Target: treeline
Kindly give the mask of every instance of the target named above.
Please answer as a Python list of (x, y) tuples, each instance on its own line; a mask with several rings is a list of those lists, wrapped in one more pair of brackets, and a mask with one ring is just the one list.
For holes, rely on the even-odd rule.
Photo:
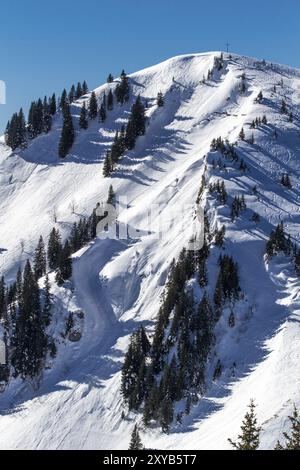
[[(228, 254), (219, 258), (219, 271), (214, 295), (211, 300), (205, 290), (198, 306), (194, 300), (192, 291), (186, 290), (186, 282), (194, 276), (204, 290), (207, 283), (206, 261), (209, 255), (209, 247), (206, 241), (201, 250), (194, 252), (183, 249), (177, 262), (172, 262), (161, 305), (159, 310), (154, 333), (151, 343), (142, 325), (132, 336), (122, 370), (121, 390), (123, 398), (129, 409), (138, 410), (143, 408), (143, 423), (148, 426), (153, 420), (160, 424), (163, 431), (167, 432), (174, 419), (180, 422), (184, 413), (188, 414), (192, 405), (205, 390), (205, 373), (210, 351), (215, 341), (214, 326), (220, 317), (222, 307), (228, 302), (232, 303), (239, 299), (241, 290), (239, 285), (238, 266)], [(185, 408), (174, 417), (174, 403), (185, 400)], [(214, 380), (221, 374), (222, 366), (218, 360), (213, 376)], [(226, 230), (222, 227), (219, 236), (223, 239)]]
[(116, 132), (111, 149), (107, 151), (106, 156), (104, 161), (103, 172), (104, 177), (109, 177), (114, 170), (120, 158), (126, 150), (134, 149), (137, 138), (145, 134), (146, 119), (145, 114), (145, 108), (139, 95), (132, 106), (130, 116), (126, 126), (122, 126), (120, 132)]
[(54, 116), (58, 109), (63, 109), (66, 102), (70, 104), (84, 95), (89, 91), (85, 80), (82, 84), (78, 82), (77, 86), (73, 85), (68, 94), (65, 88), (57, 101), (55, 93), (54, 93), (49, 97), (45, 96), (43, 99), (39, 98), (38, 100), (32, 102), (29, 110), (27, 122), (26, 121), (22, 107), (18, 113), (14, 113), (11, 119), (8, 121), (5, 132), (5, 143), (14, 150), (17, 148), (23, 149), (27, 147), (28, 140), (31, 140), (43, 133), (47, 133), (51, 130), (52, 122), (52, 117)]
[[(130, 88), (128, 78), (124, 70), (123, 70), (120, 77), (120, 82), (115, 86), (114, 94), (111, 88), (107, 95), (104, 93), (101, 104), (98, 103), (96, 93), (92, 90), (88, 103), (83, 103), (80, 113), (79, 122), (79, 127), (84, 130), (88, 128), (89, 124), (89, 119), (94, 120), (98, 117), (99, 122), (104, 122), (107, 117), (107, 112), (113, 110), (115, 101), (121, 105), (128, 101), (130, 96)], [(63, 101), (61, 105), (63, 112), (63, 123), (59, 146), (59, 156), (63, 158), (68, 154), (73, 144), (75, 136), (72, 118), (70, 111), (70, 103), (65, 92)], [(121, 137), (117, 135), (114, 142), (113, 149), (113, 157), (109, 158), (107, 157), (104, 165), (106, 169), (103, 173), (111, 174), (113, 161), (117, 159), (116, 154), (120, 155), (121, 141)], [(110, 73), (107, 81), (112, 84), (113, 78)]]

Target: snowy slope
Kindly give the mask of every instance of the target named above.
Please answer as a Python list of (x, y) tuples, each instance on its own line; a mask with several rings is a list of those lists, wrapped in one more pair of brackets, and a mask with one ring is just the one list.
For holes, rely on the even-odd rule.
[[(289, 234), (299, 242), (299, 149), (300, 71), (283, 66), (260, 63), (254, 59), (234, 55), (231, 60), (225, 57), (225, 67), (206, 84), (200, 82), (212, 66), (217, 52), (180, 56), (131, 75), (130, 82), (134, 95), (124, 107), (115, 106), (104, 125), (93, 121), (87, 131), (78, 131), (71, 155), (62, 161), (56, 154), (62, 119), (57, 115), (51, 133), (36, 138), (25, 152), (13, 155), (0, 141), (0, 272), (12, 280), (19, 265), (31, 256), (40, 234), (46, 239), (53, 224), (53, 211), (58, 212), (57, 226), (65, 236), (69, 233), (71, 223), (82, 215), (88, 215), (98, 201), (106, 199), (109, 184), (113, 184), (117, 196), (122, 197), (122, 208), (118, 217), (120, 224), (128, 224), (132, 235), (130, 240), (97, 240), (74, 256), (74, 270), (71, 288), (53, 288), (57, 303), (65, 310), (80, 308), (85, 314), (83, 337), (79, 343), (62, 345), (52, 368), (46, 371), (40, 390), (36, 392), (16, 381), (0, 397), (0, 448), (66, 449), (71, 448), (127, 448), (134, 420), (141, 418), (133, 413), (121, 420), (122, 402), (119, 391), (120, 369), (130, 334), (142, 320), (151, 332), (170, 263), (187, 243), (204, 165), (208, 165), (207, 176), (223, 178), (230, 197), (244, 193), (248, 208), (245, 215), (232, 224), (224, 207), (217, 210), (208, 194), (205, 203), (214, 225), (226, 224), (226, 248), (239, 263), (242, 288), (246, 295), (244, 306), (238, 315), (236, 327), (229, 332), (224, 323), (219, 325), (217, 351), (225, 367), (224, 372), (181, 425), (175, 425), (169, 435), (162, 435), (159, 429), (147, 429), (143, 434), (144, 443), (151, 448), (228, 448), (227, 438), (236, 435), (250, 398), (256, 399), (259, 422), (263, 425), (261, 448), (271, 448), (277, 440), (294, 402), (299, 406), (300, 370), (300, 283), (286, 259), (276, 258), (267, 266), (263, 258), (264, 245), (272, 228), (282, 219)], [(115, 132), (126, 119), (134, 98), (139, 94), (148, 102), (149, 125), (144, 137), (139, 138), (135, 149), (124, 156), (112, 178), (102, 178), (102, 167), (105, 151), (111, 144)], [(267, 114), (268, 124), (254, 131), (255, 144), (244, 142), (237, 148), (250, 170), (244, 174), (230, 164), (226, 173), (211, 169), (212, 153), (206, 158), (212, 139), (221, 136), (235, 142), (242, 126), (250, 138), (249, 125), (254, 118)], [(283, 96), (294, 115), (294, 123), (278, 112)], [(279, 184), (282, 172), (289, 172), (294, 188), (288, 191)], [(166, 228), (161, 239), (157, 237), (158, 225), (149, 225), (149, 206), (152, 210), (151, 218)], [(165, 106), (159, 109), (154, 101), (159, 90), (165, 95)], [(239, 89), (242, 73), (246, 73), (247, 91), (241, 96)], [(173, 227), (167, 227), (166, 221), (185, 206)], [(71, 108), (77, 124), (81, 100)], [(106, 84), (95, 90), (99, 98), (111, 85)], [(261, 216), (259, 225), (251, 221), (253, 210)], [(254, 101), (261, 89), (265, 98), (261, 104)], [(212, 259), (210, 284), (214, 286), (213, 265), (217, 261)], [(255, 185), (259, 188), (259, 200), (250, 189)], [(276, 127), (279, 138), (273, 138)]]

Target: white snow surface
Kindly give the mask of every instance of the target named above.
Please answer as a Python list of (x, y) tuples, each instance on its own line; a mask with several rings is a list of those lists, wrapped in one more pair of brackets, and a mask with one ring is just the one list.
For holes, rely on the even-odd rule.
[[(90, 214), (97, 202), (106, 199), (109, 185), (113, 184), (117, 196), (127, 197), (128, 208), (124, 203), (118, 217), (120, 225), (127, 223), (131, 230), (139, 230), (138, 238), (126, 240), (97, 239), (74, 256), (72, 280), (60, 289), (52, 283), (56, 311), (55, 315), (57, 339), (67, 312), (82, 309), (84, 313), (83, 337), (78, 343), (60, 341), (57, 357), (46, 371), (38, 391), (14, 379), (0, 396), (0, 449), (127, 449), (134, 422), (142, 420), (139, 414), (129, 413), (121, 420), (123, 407), (120, 391), (120, 370), (130, 334), (141, 322), (152, 332), (170, 262), (187, 243), (190, 233), (183, 228), (190, 225), (204, 167), (208, 164), (207, 177), (224, 179), (230, 197), (244, 193), (248, 209), (233, 225), (230, 220), (228, 207), (216, 206), (214, 199), (206, 194), (204, 203), (214, 226), (226, 225), (226, 250), (239, 264), (244, 301), (237, 307), (235, 328), (229, 328), (225, 317), (216, 327), (217, 340), (214, 361), (220, 357), (224, 372), (180, 424), (173, 425), (168, 436), (157, 427), (142, 429), (142, 438), (146, 447), (160, 449), (229, 449), (228, 437), (235, 438), (250, 399), (256, 399), (258, 422), (262, 425), (261, 448), (271, 449), (287, 425), (287, 418), (294, 404), (300, 405), (300, 282), (287, 259), (279, 256), (267, 265), (263, 256), (265, 244), (271, 229), (282, 219), (293, 240), (299, 241), (300, 70), (269, 63), (264, 65), (255, 59), (234, 55), (230, 60), (225, 53), (225, 67), (204, 85), (200, 83), (219, 52), (179, 56), (129, 76), (133, 96), (125, 106), (116, 105), (103, 125), (93, 120), (86, 131), (78, 130), (78, 116), (83, 98), (71, 107), (76, 127), (76, 139), (70, 155), (60, 160), (57, 153), (62, 118), (57, 113), (51, 132), (35, 139), (25, 151), (13, 153), (0, 141), (0, 273), (5, 275), (8, 282), (13, 280), (18, 268), (32, 254), (41, 233), (46, 241), (53, 224), (53, 212), (57, 213), (57, 226), (65, 238), (69, 233), (71, 224), (81, 216)], [(102, 173), (104, 155), (116, 131), (127, 118), (133, 100), (139, 93), (148, 103), (147, 114), (149, 121), (145, 137), (139, 137), (135, 150), (125, 154), (112, 177), (104, 179)], [(267, 114), (268, 125), (254, 130), (255, 143), (240, 142), (238, 152), (250, 169), (244, 173), (228, 162), (228, 172), (212, 171), (211, 160), (220, 156), (209, 153), (211, 138), (221, 136), (235, 143), (242, 125), (250, 138), (249, 125), (254, 118)], [(156, 225), (148, 232), (148, 210), (153, 203), (153, 221), (160, 215), (162, 223), (184, 203), (188, 208), (177, 222), (158, 239)], [(213, 290), (216, 279), (217, 249), (209, 259), (209, 287)], [(293, 112), (295, 121), (291, 122), (278, 111), (283, 97)], [(279, 183), (282, 172), (290, 173), (293, 189), (288, 191)], [(242, 73), (246, 74), (247, 92), (241, 96), (238, 91)], [(95, 90), (99, 100), (114, 84), (104, 84)], [(155, 98), (160, 90), (165, 96), (165, 106), (158, 109)], [(261, 222), (257, 225), (250, 219), (254, 210), (261, 216)], [(261, 89), (265, 98), (261, 104), (254, 101)], [(258, 187), (259, 199), (251, 192), (254, 185)], [(277, 141), (273, 135), (274, 127), (278, 133)]]

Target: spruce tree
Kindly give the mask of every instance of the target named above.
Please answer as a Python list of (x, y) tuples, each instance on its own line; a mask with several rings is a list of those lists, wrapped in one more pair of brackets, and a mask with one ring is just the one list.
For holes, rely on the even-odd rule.
[(114, 79), (111, 73), (110, 72), (107, 78), (107, 83), (112, 83)]
[(244, 418), (243, 422), (241, 426), (241, 433), (238, 437), (238, 440), (235, 442), (228, 438), (228, 440), (232, 446), (237, 450), (257, 450), (259, 446), (259, 439), (261, 428), (257, 426), (257, 420), (255, 412), (255, 405), (253, 400), (251, 400), (249, 406), (249, 410), (246, 414)]
[(139, 433), (137, 424), (135, 424), (131, 436), (131, 438), (129, 446), (129, 450), (142, 450), (144, 447), (141, 440)]
[(121, 81), (117, 86), (115, 90), (116, 98), (118, 103), (123, 104), (129, 100), (129, 95), (130, 93), (128, 79), (126, 74), (124, 70), (123, 70), (120, 77)]
[(87, 110), (86, 111), (85, 101), (82, 106), (80, 114), (79, 123), (80, 128), (85, 129), (89, 128), (88, 127)]
[(96, 95), (94, 91), (91, 94), (91, 96), (89, 102), (89, 116), (91, 119), (95, 119), (97, 116), (98, 111), (98, 107)]
[(22, 379), (28, 378), (32, 379), (40, 374), (47, 347), (47, 337), (45, 333), (43, 321), (41, 313), (39, 292), (39, 288), (29, 261), (27, 261), (24, 271), (19, 308), (15, 329), (13, 334), (12, 343), (14, 347), (12, 358), (12, 364), (14, 368), (14, 376), (20, 375)]
[(86, 95), (88, 92), (88, 86), (86, 81), (84, 81), (82, 85), (82, 95)]
[(300, 450), (300, 417), (297, 409), (295, 405), (294, 406), (293, 413), (292, 415), (288, 417), (290, 422), (291, 427), (290, 434), (286, 432), (282, 433), (285, 439), (285, 444), (281, 444), (278, 440), (275, 450)]
[(62, 249), (60, 250), (58, 258), (58, 264), (56, 274), (56, 281), (58, 285), (62, 285), (65, 281), (71, 277), (72, 273), (72, 266), (71, 251), (70, 246), (68, 240), (67, 240), (64, 245)]
[(50, 285), (49, 278), (48, 274), (46, 274), (44, 288), (44, 300), (42, 312), (43, 321), (46, 327), (50, 324), (51, 320), (51, 315), (52, 297), (50, 291)]
[(239, 138), (243, 141), (245, 138), (245, 133), (243, 127), (242, 128), (239, 134)]
[(57, 267), (60, 254), (60, 252), (62, 249), (61, 241), (61, 237), (59, 231), (55, 229), (55, 226), (50, 233), (48, 244), (47, 255), (49, 267), (50, 270), (55, 270)]
[(280, 112), (283, 114), (287, 114), (288, 112), (287, 106), (285, 100), (283, 99), (282, 98)]
[(137, 137), (145, 134), (145, 110), (140, 97), (139, 95), (131, 109), (131, 113), (126, 129), (125, 141), (126, 147), (130, 150), (134, 148), (136, 139)]
[(52, 122), (52, 116), (50, 111), (50, 107), (48, 103), (47, 97), (45, 95), (44, 99), (43, 108), (43, 132), (47, 133), (51, 130)]
[(67, 155), (71, 148), (73, 144), (74, 140), (74, 131), (72, 118), (70, 110), (70, 106), (67, 102), (64, 106), (63, 111), (63, 124), (59, 145), (59, 155), (62, 159), (63, 158)]
[(113, 94), (111, 90), (110, 89), (108, 94), (107, 101), (107, 109), (109, 110), (113, 110)]
[(70, 105), (75, 100), (76, 96), (76, 92), (74, 84), (71, 87), (68, 97)]
[(111, 159), (111, 155), (109, 151), (107, 151), (104, 161), (103, 168), (103, 176), (106, 177), (110, 176), (111, 173), (113, 169), (112, 166)]
[(42, 236), (40, 236), (35, 252), (34, 263), (34, 272), (36, 279), (38, 279), (46, 274), (46, 254), (44, 242)]
[(110, 185), (108, 193), (107, 203), (110, 204), (114, 204), (115, 202), (115, 193), (113, 189), (113, 187), (114, 186)]
[(106, 111), (106, 98), (105, 93), (103, 99), (103, 100), (100, 107), (99, 112), (99, 122), (103, 122), (105, 121), (107, 116)]
[(164, 105), (164, 100), (163, 95), (160, 91), (157, 96), (156, 102), (158, 107), (163, 107)]
[(53, 116), (56, 112), (56, 96), (54, 92), (52, 96), (49, 100), (49, 106), (50, 114)]
[(80, 82), (78, 82), (77, 85), (75, 93), (75, 98), (78, 99), (82, 96), (83, 92), (82, 91), (82, 86)]

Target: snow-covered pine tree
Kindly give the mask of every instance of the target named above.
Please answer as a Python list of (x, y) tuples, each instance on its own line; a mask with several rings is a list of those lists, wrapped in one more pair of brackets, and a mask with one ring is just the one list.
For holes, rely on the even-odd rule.
[(122, 70), (122, 72), (120, 76), (121, 81), (120, 82), (117, 86), (115, 90), (116, 99), (118, 103), (123, 104), (129, 100), (130, 89), (129, 88), (128, 78), (124, 70)]
[(36, 279), (38, 279), (46, 274), (46, 254), (44, 241), (42, 236), (40, 236), (37, 246), (35, 250), (34, 263), (34, 272)]
[(97, 116), (98, 111), (98, 107), (96, 95), (94, 91), (92, 91), (91, 96), (89, 102), (89, 116), (91, 119), (95, 119)]
[(79, 127), (83, 129), (87, 129), (88, 128), (88, 124), (87, 113), (85, 102), (84, 102), (81, 109), (79, 121)]
[(300, 417), (297, 409), (295, 405), (294, 406), (292, 415), (288, 416), (291, 425), (290, 434), (286, 432), (282, 433), (285, 439), (285, 444), (281, 444), (278, 440), (275, 450), (300, 450)]
[(162, 92), (158, 92), (156, 101), (157, 105), (157, 106), (162, 107), (164, 106), (164, 98)]
[(136, 425), (135, 423), (131, 436), (131, 438), (129, 446), (129, 450), (142, 450), (144, 447), (142, 442), (140, 436), (137, 423)]
[(86, 95), (88, 92), (88, 86), (86, 81), (84, 79), (84, 82), (82, 84), (82, 95)]
[(259, 446), (259, 439), (261, 428), (257, 424), (257, 418), (255, 412), (256, 405), (252, 399), (248, 405), (249, 409), (245, 416), (241, 426), (241, 433), (238, 437), (238, 440), (236, 441), (229, 439), (228, 440), (234, 449), (239, 450), (257, 450)]
[(107, 109), (109, 110), (113, 110), (113, 94), (111, 90), (110, 89), (108, 94), (107, 101)]
[(67, 155), (73, 144), (74, 140), (74, 131), (72, 118), (69, 104), (66, 102), (63, 108), (63, 125), (60, 139), (58, 152), (60, 157), (63, 158)]

